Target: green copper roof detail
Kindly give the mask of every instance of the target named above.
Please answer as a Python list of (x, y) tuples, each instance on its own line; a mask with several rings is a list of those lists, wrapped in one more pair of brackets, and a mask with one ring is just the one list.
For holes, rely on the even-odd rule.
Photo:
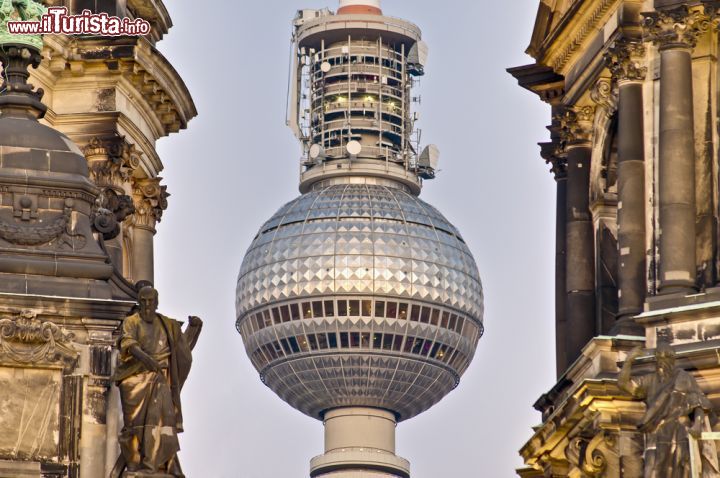
[(19, 21), (24, 21), (39, 22), (41, 18), (47, 11), (43, 5), (33, 0), (0, 0), (0, 47), (10, 44), (15, 45), (24, 45), (42, 51), (43, 42), (42, 35), (14, 34), (9, 32), (8, 27), (8, 22)]

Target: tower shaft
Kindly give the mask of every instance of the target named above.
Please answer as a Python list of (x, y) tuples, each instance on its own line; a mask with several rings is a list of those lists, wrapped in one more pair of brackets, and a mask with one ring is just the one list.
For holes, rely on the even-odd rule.
[(381, 409), (360, 407), (348, 407), (328, 411), (324, 416), (325, 436), (325, 453), (311, 460), (311, 478), (354, 478), (409, 477), (409, 462), (395, 455), (395, 439), (396, 419), (393, 413)]

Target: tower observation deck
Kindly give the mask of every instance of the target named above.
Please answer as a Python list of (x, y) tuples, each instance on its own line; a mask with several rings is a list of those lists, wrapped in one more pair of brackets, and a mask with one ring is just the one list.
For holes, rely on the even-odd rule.
[(420, 149), (412, 106), (412, 88), (416, 78), (424, 73), (427, 50), (418, 27), (404, 20), (383, 16), (379, 0), (342, 0), (336, 14), (326, 10), (300, 10), (294, 20), (294, 55), (288, 123), (301, 142), (303, 152), (299, 196), (284, 206), (260, 228), (244, 259), (237, 282), (236, 323), (248, 355), (264, 383), (292, 407), (325, 423), (325, 453), (311, 460), (310, 476), (323, 478), (410, 477), (409, 463), (395, 454), (395, 425), (428, 409), (454, 389), (473, 358), (483, 328), (483, 294), (477, 266), (461, 234), (436, 209), (418, 198), (424, 180), (436, 177), (438, 151), (433, 145)]

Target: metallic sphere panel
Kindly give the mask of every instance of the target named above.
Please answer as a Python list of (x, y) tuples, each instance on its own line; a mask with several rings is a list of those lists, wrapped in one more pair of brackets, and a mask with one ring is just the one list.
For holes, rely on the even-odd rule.
[(404, 420), (432, 406), (454, 387), (471, 360), (482, 331), (483, 295), (475, 261), (457, 230), (436, 209), (401, 188), (377, 184), (331, 184), (322, 186), (286, 204), (263, 226), (246, 254), (239, 276), (237, 291), (237, 323), (248, 353), (267, 385), (292, 405), (315, 418), (324, 410), (344, 405), (381, 407), (394, 411)]

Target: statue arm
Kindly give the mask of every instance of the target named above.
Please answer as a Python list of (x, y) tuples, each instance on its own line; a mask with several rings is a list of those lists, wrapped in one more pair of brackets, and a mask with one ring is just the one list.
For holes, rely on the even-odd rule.
[(702, 407), (696, 407), (693, 414), (694, 416), (692, 425), (689, 432), (694, 438), (699, 439), (701, 436), (704, 428), (705, 422), (705, 412)]
[(161, 370), (159, 363), (143, 350), (138, 339), (138, 332), (137, 323), (140, 319), (136, 316), (132, 316), (127, 318), (123, 324), (123, 331), (120, 343), (121, 351), (131, 356), (143, 364), (147, 370), (156, 372)]
[(191, 350), (193, 350), (198, 340), (203, 325), (203, 321), (199, 317), (191, 316), (189, 318), (189, 323), (184, 333), (185, 338)]
[(642, 395), (642, 387), (637, 382), (632, 379), (631, 374), (632, 365), (635, 359), (642, 354), (642, 347), (637, 347), (630, 352), (624, 363), (621, 371), (618, 377), (618, 386), (623, 390), (632, 395), (637, 397)]
[(139, 344), (136, 343), (131, 345), (128, 349), (129, 353), (139, 361), (144, 364), (149, 371), (158, 372), (162, 369), (159, 363), (144, 351), (142, 349)]

